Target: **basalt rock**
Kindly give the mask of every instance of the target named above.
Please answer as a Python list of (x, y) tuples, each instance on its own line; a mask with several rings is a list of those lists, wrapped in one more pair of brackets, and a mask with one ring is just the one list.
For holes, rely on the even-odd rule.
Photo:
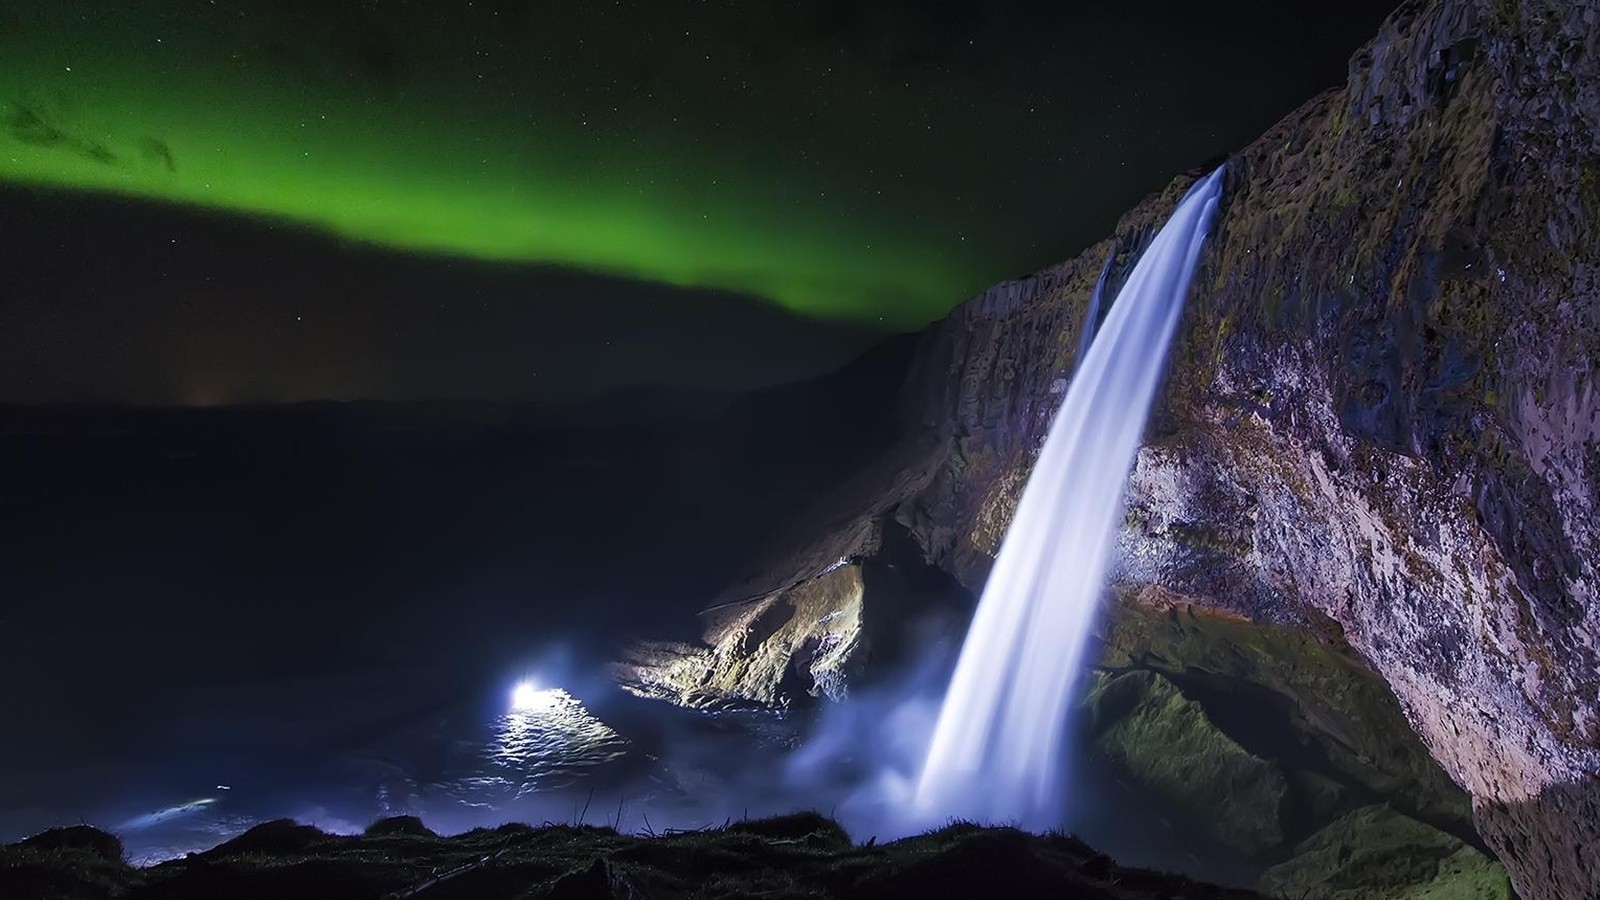
[[(1447, 775), (1471, 795), (1477, 827), (1528, 900), (1600, 897), (1600, 635), (1595, 562), (1600, 546), (1600, 389), (1600, 0), (1438, 0), (1405, 4), (1351, 63), (1347, 86), (1317, 97), (1228, 161), (1227, 195), (1172, 355), (1170, 378), (1132, 479), (1116, 578), (1125, 587), (1155, 586), (1245, 620), (1319, 633), (1328, 622), (1395, 695), (1406, 720)], [(1125, 215), (1115, 237), (1054, 268), (988, 290), (924, 333), (896, 411), (907, 439), (798, 521), (796, 539), (739, 592), (795, 591), (832, 561), (870, 559), (885, 522), (906, 528), (929, 562), (979, 591), (1071, 373), (1088, 296), (1106, 258), (1122, 273), (1195, 176), (1192, 172)]]

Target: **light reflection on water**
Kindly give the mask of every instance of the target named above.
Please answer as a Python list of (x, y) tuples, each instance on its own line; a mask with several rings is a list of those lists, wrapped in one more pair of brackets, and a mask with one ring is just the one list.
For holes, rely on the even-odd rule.
[(629, 743), (609, 726), (589, 712), (579, 700), (560, 688), (543, 690), (492, 722), (492, 736), (469, 763), (469, 771), (438, 785), (443, 792), (462, 804), (484, 807), (515, 800), (532, 793), (568, 787), (584, 771), (624, 757)]
[[(628, 755), (632, 744), (565, 690), (554, 688), (519, 694), (513, 709), (487, 720), (476, 718), (462, 731), (434, 735), (443, 753), (442, 765), (426, 774), (367, 759), (388, 773), (361, 788), (363, 765), (347, 771), (352, 780), (325, 795), (326, 787), (298, 789), (292, 779), (253, 784), (248, 791), (222, 791), (212, 796), (119, 816), (117, 829), (134, 861), (145, 865), (214, 846), (263, 821), (286, 816), (340, 833), (358, 833), (366, 823), (385, 815), (414, 814), (473, 824), (497, 822), (500, 813), (530, 795), (564, 789)], [(405, 742), (403, 731), (394, 739)]]

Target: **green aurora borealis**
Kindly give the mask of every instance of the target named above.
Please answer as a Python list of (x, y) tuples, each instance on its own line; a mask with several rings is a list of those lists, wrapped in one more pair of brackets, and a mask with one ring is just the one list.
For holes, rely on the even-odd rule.
[(524, 399), (559, 403), (647, 383), (741, 391), (829, 372), (894, 332), (914, 331), (990, 285), (1056, 263), (1107, 237), (1124, 211), (1180, 173), (1252, 141), (1277, 118), (1343, 78), (1350, 53), (1372, 34), (1395, 0), (1306, 5), (1253, 0), (1087, 0), (1068, 3), (997, 0), (0, 0), (0, 402), (230, 403), (339, 399)]
[(462, 68), (479, 43), (469, 27), (430, 44), (419, 28), (399, 28), (406, 55), (422, 58), (430, 74), (375, 78), (339, 50), (340, 35), (287, 61), (272, 56), (271, 22), (256, 26), (241, 14), (226, 22), (212, 4), (183, 4), (186, 8), (165, 21), (125, 11), (88, 23), (62, 14), (13, 11), (0, 39), (0, 179), (25, 185), (93, 191), (278, 219), (389, 248), (497, 261), (551, 264), (672, 284), (753, 295), (809, 315), (917, 326), (982, 286), (988, 274), (956, 239), (929, 240), (928, 230), (900, 226), (890, 211), (817, 185), (804, 172), (784, 174), (738, 133), (691, 139), (663, 130), (660, 121), (630, 121), (614, 115), (603, 125), (529, 88), (538, 78)]

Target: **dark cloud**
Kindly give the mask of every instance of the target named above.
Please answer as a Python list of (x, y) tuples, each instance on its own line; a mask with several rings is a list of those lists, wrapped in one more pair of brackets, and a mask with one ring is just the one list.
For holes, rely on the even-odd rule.
[(145, 159), (161, 166), (170, 174), (177, 174), (178, 169), (175, 157), (169, 145), (156, 137), (146, 136), (139, 141), (141, 152)]
[(128, 402), (205, 404), (343, 399), (571, 399), (650, 382), (735, 390), (817, 374), (876, 342), (882, 335), (864, 328), (812, 320), (746, 296), (683, 289), (550, 267), (498, 265), (412, 256), (347, 245), (294, 229), (165, 207), (152, 209), (124, 201), (0, 189), (0, 237), (7, 245), (6, 285), (0, 292), (0, 320), (22, 325), (0, 329), (0, 403), (96, 399)]
[(71, 133), (52, 123), (42, 107), (34, 106), (20, 100), (12, 100), (8, 106), (3, 120), (7, 132), (14, 140), (34, 146), (62, 150), (98, 163), (113, 165), (118, 163), (118, 157), (104, 145), (92, 139)]

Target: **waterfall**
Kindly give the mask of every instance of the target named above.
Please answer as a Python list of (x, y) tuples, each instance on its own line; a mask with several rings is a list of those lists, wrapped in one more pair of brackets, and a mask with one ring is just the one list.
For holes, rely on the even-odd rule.
[(925, 821), (956, 817), (1047, 827), (1059, 825), (1063, 799), (1062, 762), (1069, 711), (1106, 580), (1112, 546), (1121, 515), (1122, 497), (1199, 257), (1221, 195), (1225, 170), (1219, 169), (1192, 187), (1134, 267), (1083, 358), (1048, 434), (993, 567), (941, 709), (916, 788), (914, 812)]
[(1081, 331), (1079, 344), (1074, 360), (1075, 367), (1081, 370), (1093, 340), (1099, 329), (1103, 297), (1117, 258), (1116, 242), (1114, 241), (1112, 250), (1108, 255), (1095, 285)]

